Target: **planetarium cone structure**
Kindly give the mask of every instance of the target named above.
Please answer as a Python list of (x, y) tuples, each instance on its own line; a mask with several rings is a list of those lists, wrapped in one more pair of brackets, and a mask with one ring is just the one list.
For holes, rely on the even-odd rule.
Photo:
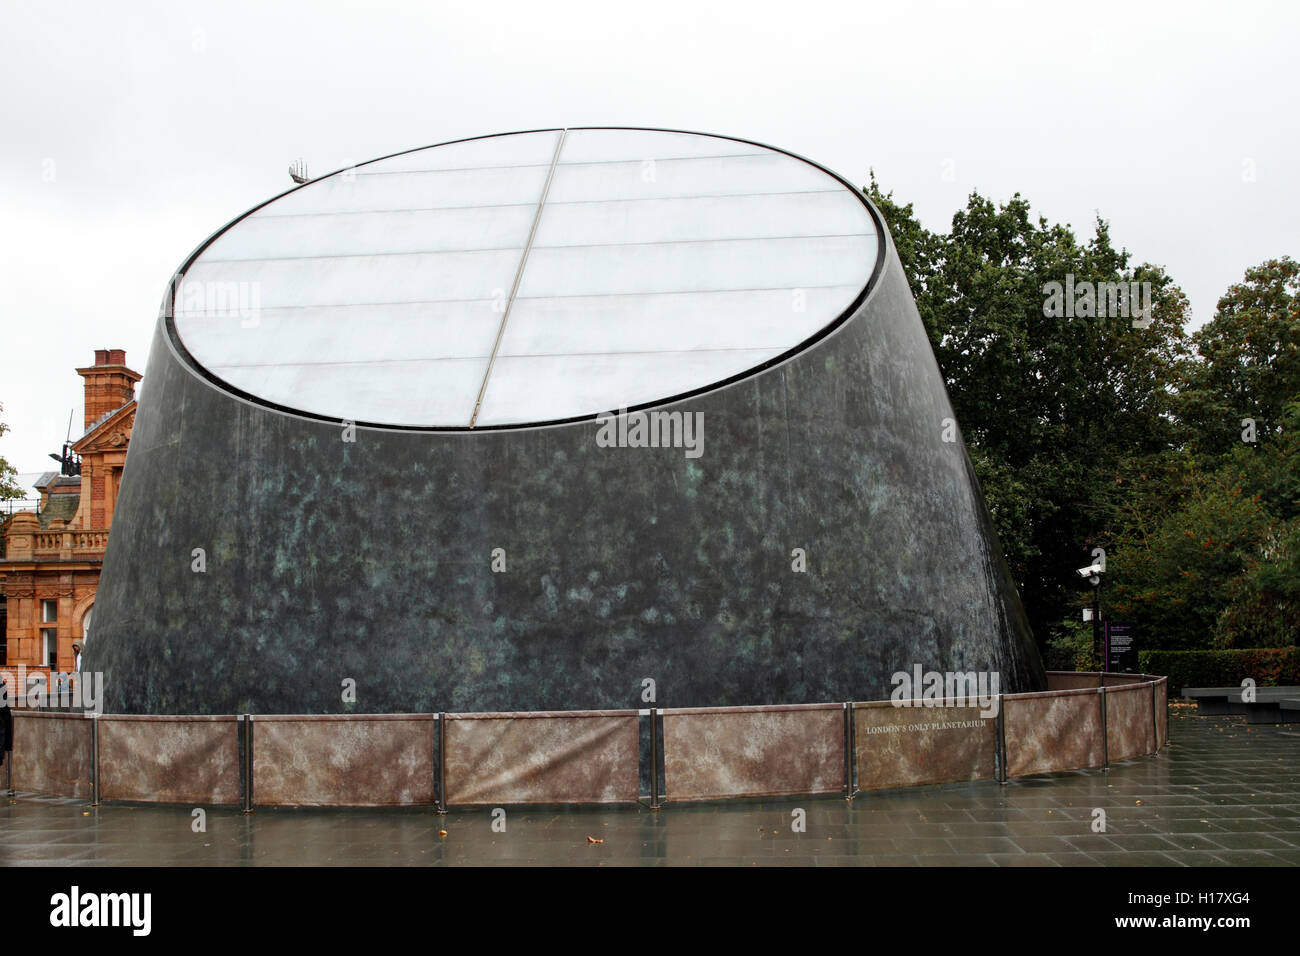
[(413, 150), (312, 180), (252, 210), (202, 244), (171, 283), (155, 334), (96, 605), (96, 633), (84, 666), (105, 672), (106, 710), (133, 713), (322, 713), (608, 709), (644, 706), (651, 686), (657, 707), (804, 703), (888, 698), (896, 671), (997, 672), (1003, 693), (1044, 689), (1045, 676), (905, 277), (880, 215), (856, 188), (819, 166), (778, 149), (724, 137), (658, 130), (589, 128), (496, 135)]

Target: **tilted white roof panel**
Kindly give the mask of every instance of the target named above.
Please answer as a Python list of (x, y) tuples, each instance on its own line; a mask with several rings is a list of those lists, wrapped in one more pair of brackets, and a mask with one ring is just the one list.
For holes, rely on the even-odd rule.
[(512, 427), (585, 418), (704, 390), (790, 353), (840, 320), (866, 287), (876, 263), (880, 239), (864, 201), (841, 181), (808, 161), (766, 147), (702, 134), (630, 129), (576, 129), (495, 136), (409, 151), (309, 182), (236, 221), (195, 255), (177, 288), (173, 312), (176, 339), (207, 374), (254, 399), (308, 415), (390, 426), (430, 428)]

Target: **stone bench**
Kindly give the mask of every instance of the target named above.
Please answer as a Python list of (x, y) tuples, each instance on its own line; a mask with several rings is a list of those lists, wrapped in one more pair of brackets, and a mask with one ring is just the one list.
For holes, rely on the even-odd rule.
[(1276, 708), (1275, 718), (1271, 720), (1257, 721), (1250, 720), (1249, 722), (1290, 723), (1300, 723), (1300, 693), (1295, 696), (1280, 699), (1275, 702)]
[(1247, 703), (1242, 700), (1242, 687), (1184, 688), (1182, 694), (1185, 699), (1197, 700), (1200, 715), (1245, 715), (1249, 724), (1262, 724), (1300, 722), (1300, 687), (1255, 687), (1255, 702)]

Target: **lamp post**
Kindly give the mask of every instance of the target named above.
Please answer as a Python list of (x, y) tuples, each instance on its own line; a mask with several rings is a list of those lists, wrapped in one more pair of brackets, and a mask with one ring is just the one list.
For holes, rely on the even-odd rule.
[[(1098, 655), (1101, 646), (1100, 629), (1100, 595), (1102, 575), (1104, 571), (1104, 564), (1097, 562), (1087, 567), (1077, 569), (1077, 573), (1091, 584), (1093, 591), (1093, 610), (1092, 615), (1094, 646), (1094, 658)], [(1104, 672), (1106, 665), (1104, 650), (1101, 650), (1102, 657), (1100, 670)]]
[(1101, 629), (1100, 612), (1101, 575), (1097, 573), (1090, 576), (1089, 580), (1093, 590), (1093, 621), (1094, 643), (1094, 655), (1101, 648), (1101, 662), (1099, 670), (1105, 672), (1107, 664), (1105, 648), (1101, 646), (1100, 638)]

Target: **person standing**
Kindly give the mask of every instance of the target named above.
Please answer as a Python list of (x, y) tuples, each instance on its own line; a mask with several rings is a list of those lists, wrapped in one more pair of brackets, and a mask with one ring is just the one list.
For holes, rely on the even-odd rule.
[(7, 679), (0, 674), (0, 764), (11, 763), (12, 759), (13, 723), (9, 699), (9, 688)]

